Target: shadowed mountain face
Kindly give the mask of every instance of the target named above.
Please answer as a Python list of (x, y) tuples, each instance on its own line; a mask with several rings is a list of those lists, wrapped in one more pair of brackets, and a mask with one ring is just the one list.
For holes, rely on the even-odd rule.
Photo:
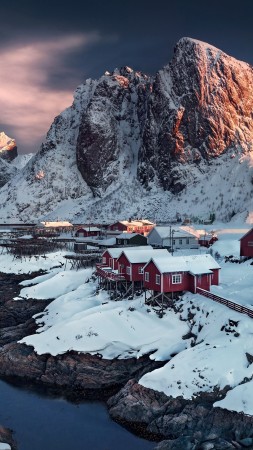
[[(253, 156), (252, 150), (253, 132), (253, 68), (247, 64), (236, 60), (208, 44), (189, 38), (182, 38), (176, 45), (173, 60), (153, 78), (125, 67), (112, 73), (107, 72), (98, 80), (89, 79), (77, 88), (72, 106), (63, 111), (54, 121), (40, 150), (21, 172), (0, 191), (0, 216), (18, 214), (25, 217), (43, 217), (48, 214), (64, 218), (85, 217), (93, 213), (95, 202), (97, 210), (106, 217), (116, 214), (129, 215), (129, 210), (136, 201), (139, 206), (131, 214), (153, 214), (163, 218), (165, 210), (171, 218), (180, 202), (186, 214), (193, 212), (189, 192), (194, 193), (194, 205), (199, 205), (199, 195), (206, 196), (205, 207), (198, 209), (200, 213), (213, 211), (219, 208), (220, 217), (227, 217), (225, 212), (229, 211), (229, 216), (242, 210), (241, 205), (252, 198)], [(223, 180), (226, 191), (235, 187), (236, 202), (231, 203), (231, 194), (226, 198), (218, 192), (211, 198), (211, 186), (217, 186), (216, 175)], [(174, 201), (173, 211), (168, 212), (168, 205)], [(21, 199), (19, 193), (25, 193)], [(210, 187), (205, 187), (210, 180)]]

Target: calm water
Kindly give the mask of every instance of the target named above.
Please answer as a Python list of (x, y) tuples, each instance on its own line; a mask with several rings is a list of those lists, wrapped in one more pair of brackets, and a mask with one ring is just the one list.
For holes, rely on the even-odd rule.
[(125, 450), (153, 450), (156, 444), (136, 437), (111, 420), (104, 403), (87, 401), (79, 404), (74, 404), (61, 398), (53, 398), (46, 395), (8, 384), (0, 380), (0, 424), (14, 430), (19, 450)]

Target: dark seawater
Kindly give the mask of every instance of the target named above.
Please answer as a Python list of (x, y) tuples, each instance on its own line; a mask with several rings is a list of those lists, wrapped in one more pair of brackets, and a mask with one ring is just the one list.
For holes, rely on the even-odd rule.
[(54, 397), (25, 388), (15, 386), (0, 380), (0, 424), (15, 431), (14, 436), (18, 444), (18, 450), (131, 450), (149, 450), (154, 449), (155, 443), (144, 440), (135, 436), (111, 420), (106, 409), (106, 405), (102, 402), (97, 402), (86, 401), (78, 404), (72, 403), (62, 398)]

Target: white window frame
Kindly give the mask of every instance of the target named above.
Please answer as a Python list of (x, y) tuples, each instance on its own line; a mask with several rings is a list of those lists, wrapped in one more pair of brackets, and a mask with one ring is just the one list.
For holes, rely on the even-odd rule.
[(156, 279), (155, 283), (158, 285), (160, 285), (161, 281), (161, 276), (158, 274), (156, 274)]
[(172, 277), (172, 284), (181, 284), (182, 282), (182, 274), (173, 274)]
[(128, 240), (125, 239), (124, 241), (124, 245), (128, 245)]
[(126, 268), (126, 273), (127, 275), (131, 275), (131, 268), (132, 267), (128, 266)]
[(139, 274), (143, 274), (144, 272), (144, 268), (140, 266), (138, 268), (138, 272)]
[(145, 281), (148, 282), (149, 282), (149, 272), (145, 272)]
[(102, 264), (106, 264), (106, 258), (104, 255), (102, 258)]
[(179, 239), (179, 245), (183, 245), (183, 240), (181, 239)]
[(190, 242), (189, 238), (186, 238), (186, 244), (189, 245), (190, 243)]

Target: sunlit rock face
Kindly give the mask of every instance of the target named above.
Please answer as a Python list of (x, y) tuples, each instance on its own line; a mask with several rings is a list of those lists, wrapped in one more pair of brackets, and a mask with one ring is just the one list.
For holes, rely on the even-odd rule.
[(9, 163), (17, 157), (17, 148), (16, 143), (14, 139), (8, 137), (4, 132), (0, 132), (0, 187), (4, 186), (16, 173), (17, 169)]
[(183, 189), (187, 182), (186, 168), (185, 163), (192, 163), (198, 165), (203, 161), (207, 163), (230, 149), (234, 151), (245, 151), (252, 150), (253, 132), (253, 71), (252, 67), (229, 56), (212, 46), (190, 38), (182, 38), (175, 47), (174, 56), (171, 62), (161, 70), (157, 74), (153, 84), (153, 91), (149, 100), (147, 117), (143, 137), (143, 142), (139, 158), (139, 165), (138, 176), (146, 186), (152, 181), (157, 178), (164, 189), (177, 192)]
[(4, 132), (0, 132), (0, 157), (8, 161), (11, 161), (17, 157), (17, 148), (15, 139), (13, 139), (7, 136)]

